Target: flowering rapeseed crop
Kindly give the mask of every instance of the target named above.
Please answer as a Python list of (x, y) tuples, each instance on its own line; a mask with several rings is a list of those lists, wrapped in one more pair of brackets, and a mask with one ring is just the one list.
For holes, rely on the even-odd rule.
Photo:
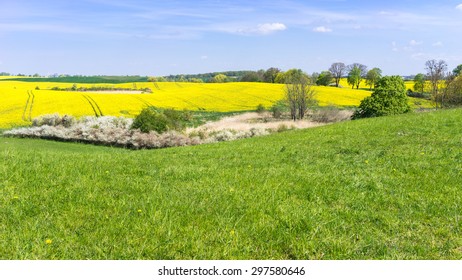
[[(112, 87), (133, 89), (135, 85), (137, 89), (144, 88), (152, 89), (152, 93), (128, 92), (123, 93), (117, 92), (64, 91), (52, 90), (55, 86), (63, 89), (72, 87), (73, 83), (40, 82), (4, 81), (0, 80), (0, 128), (8, 128), (13, 126), (30, 124), (30, 120), (40, 115), (57, 113), (79, 117), (88, 115), (125, 116), (131, 117), (139, 113), (143, 107), (152, 106), (179, 109), (216, 111), (223, 112), (254, 110), (260, 104), (268, 108), (276, 101), (284, 97), (284, 85), (280, 84), (254, 83), (218, 83), (210, 84), (162, 82), (155, 84), (148, 82), (117, 84), (77, 84), (77, 88), (106, 87)], [(321, 87), (315, 86), (316, 98), (321, 106), (357, 106), (363, 98), (371, 94), (371, 91), (357, 90), (349, 88)]]

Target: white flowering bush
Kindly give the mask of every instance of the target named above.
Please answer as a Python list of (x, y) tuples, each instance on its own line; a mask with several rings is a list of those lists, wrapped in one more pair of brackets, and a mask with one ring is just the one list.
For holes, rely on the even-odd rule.
[(65, 141), (79, 142), (136, 149), (150, 149), (194, 145), (234, 140), (270, 134), (271, 131), (267, 129), (255, 128), (248, 130), (234, 130), (230, 129), (212, 130), (205, 129), (193, 130), (188, 134), (175, 131), (170, 131), (159, 133), (153, 131), (146, 133), (142, 132), (138, 129), (131, 129), (133, 120), (128, 118), (107, 116), (101, 117), (84, 117), (78, 120), (69, 116), (61, 116), (57, 114), (40, 116), (33, 120), (33, 126), (26, 128), (17, 128), (4, 132), (4, 136), (38, 138)]

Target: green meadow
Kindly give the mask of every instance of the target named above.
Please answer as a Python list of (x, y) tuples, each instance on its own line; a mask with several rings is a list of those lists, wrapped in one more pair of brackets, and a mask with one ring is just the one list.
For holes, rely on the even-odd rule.
[(268, 136), (199, 146), (137, 151), (72, 143), (0, 137), (0, 259), (352, 259), (462, 259), (462, 110), (446, 110), (344, 122), (305, 130), (288, 131)]

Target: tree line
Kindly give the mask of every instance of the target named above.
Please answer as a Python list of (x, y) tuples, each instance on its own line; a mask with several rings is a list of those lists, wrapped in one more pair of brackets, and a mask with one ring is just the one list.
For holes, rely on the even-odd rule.
[(409, 89), (408, 94), (417, 97), (422, 97), (430, 99), (434, 102), (436, 109), (458, 106), (462, 105), (462, 64), (458, 66), (451, 71), (448, 71), (448, 66), (446, 61), (433, 59), (426, 61), (425, 66), (426, 73), (420, 73), (416, 75), (415, 74), (413, 91)]

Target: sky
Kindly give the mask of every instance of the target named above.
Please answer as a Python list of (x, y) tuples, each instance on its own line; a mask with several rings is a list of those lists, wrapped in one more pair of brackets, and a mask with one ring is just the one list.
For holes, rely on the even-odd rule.
[(446, 60), (450, 71), (462, 62), (462, 0), (451, 1), (415, 0), (362, 1), (356, 0), (275, 0), (229, 1), (207, 0), (190, 1), (176, 0), (167, 1), (127, 0), (76, 0), (72, 1), (52, 0), (0, 0), (0, 72), (48, 75), (52, 74), (89, 75), (124, 75), (161, 76), (173, 74), (190, 74), (236, 70), (256, 70), (276, 67), (284, 70), (299, 68), (308, 73), (325, 71), (335, 62), (352, 63), (362, 63), (370, 68), (379, 67), (385, 75), (408, 75), (425, 72), (425, 62), (431, 59)]

